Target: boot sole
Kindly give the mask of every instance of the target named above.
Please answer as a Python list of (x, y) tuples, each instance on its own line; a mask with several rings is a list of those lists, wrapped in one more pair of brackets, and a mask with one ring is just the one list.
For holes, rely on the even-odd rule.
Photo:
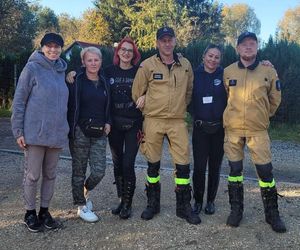
[(119, 215), (120, 213), (120, 211), (116, 211), (112, 210), (111, 213), (114, 215)]
[(154, 216), (158, 214), (159, 212), (155, 213), (154, 212), (152, 217), (147, 217), (143, 216), (143, 213), (141, 216), (142, 219), (145, 220), (150, 220), (154, 218)]
[(188, 218), (186, 216), (179, 214), (176, 213), (176, 216), (182, 219), (184, 219), (189, 223), (195, 225), (200, 224), (201, 223), (201, 219), (199, 217), (200, 220), (195, 223), (194, 223), (190, 221), (188, 221)]
[(235, 224), (229, 223), (227, 220), (226, 224), (227, 226), (234, 227), (235, 228), (240, 226), (240, 223), (242, 219), (240, 220)]
[(228, 223), (226, 223), (226, 225), (231, 227), (235, 228), (239, 227), (239, 224), (235, 225)]
[(151, 217), (146, 217), (142, 215), (141, 216), (142, 219), (145, 220), (149, 220), (153, 219), (156, 214), (155, 214)]
[(277, 230), (274, 228), (273, 227), (271, 223), (267, 221), (266, 220), (267, 224), (269, 224), (274, 232), (280, 233), (284, 233), (288, 230), (286, 228)]
[(35, 233), (42, 232), (43, 230), (42, 226), (39, 226), (41, 227), (37, 229), (33, 229), (28, 226), (26, 222), (23, 222), (25, 226), (30, 232)]

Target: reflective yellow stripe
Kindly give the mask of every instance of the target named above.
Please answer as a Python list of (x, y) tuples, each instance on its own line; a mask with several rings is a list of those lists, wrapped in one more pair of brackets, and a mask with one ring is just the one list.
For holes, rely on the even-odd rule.
[(264, 182), (260, 180), (259, 181), (259, 186), (263, 188), (268, 188), (269, 187), (270, 188), (275, 187), (275, 180), (273, 179), (271, 183), (269, 182)]
[(175, 178), (175, 184), (178, 185), (186, 185), (190, 184), (190, 179), (188, 178), (189, 179), (179, 178)]
[(231, 182), (243, 182), (243, 176), (228, 176), (228, 181)]
[(152, 184), (157, 183), (160, 181), (160, 176), (154, 177), (149, 177), (147, 174), (147, 178), (146, 178), (148, 182)]

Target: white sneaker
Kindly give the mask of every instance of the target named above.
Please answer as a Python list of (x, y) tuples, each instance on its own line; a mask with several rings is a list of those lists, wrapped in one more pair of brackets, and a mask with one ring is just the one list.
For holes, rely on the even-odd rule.
[(85, 205), (86, 206), (80, 206), (78, 207), (78, 211), (77, 213), (80, 218), (87, 222), (97, 222), (99, 220), (98, 216)]

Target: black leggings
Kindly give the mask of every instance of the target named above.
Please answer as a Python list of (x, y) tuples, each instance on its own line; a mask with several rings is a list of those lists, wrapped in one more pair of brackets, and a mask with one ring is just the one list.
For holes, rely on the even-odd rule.
[(135, 167), (135, 161), (139, 146), (137, 136), (142, 127), (142, 121), (136, 123), (134, 127), (126, 131), (122, 131), (117, 129), (112, 126), (112, 129), (109, 135), (109, 143), (112, 155), (112, 158), (114, 166), (114, 176), (122, 176), (125, 180), (130, 182), (135, 183), (136, 179), (134, 165)]
[(205, 133), (202, 129), (194, 126), (192, 139), (193, 151), (194, 164), (193, 181), (194, 197), (196, 202), (202, 203), (205, 189), (205, 177), (207, 162), (208, 164), (208, 180), (207, 201), (213, 202), (216, 196), (218, 188), (220, 176), (220, 170), (224, 152), (223, 146), (224, 142), (224, 129), (220, 128), (216, 133), (212, 134)]

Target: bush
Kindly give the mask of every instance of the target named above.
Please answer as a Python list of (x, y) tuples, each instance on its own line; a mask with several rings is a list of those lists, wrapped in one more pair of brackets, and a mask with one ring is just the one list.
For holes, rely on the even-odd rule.
[(6, 109), (0, 108), (0, 117), (10, 117), (11, 115), (11, 111), (8, 109)]

